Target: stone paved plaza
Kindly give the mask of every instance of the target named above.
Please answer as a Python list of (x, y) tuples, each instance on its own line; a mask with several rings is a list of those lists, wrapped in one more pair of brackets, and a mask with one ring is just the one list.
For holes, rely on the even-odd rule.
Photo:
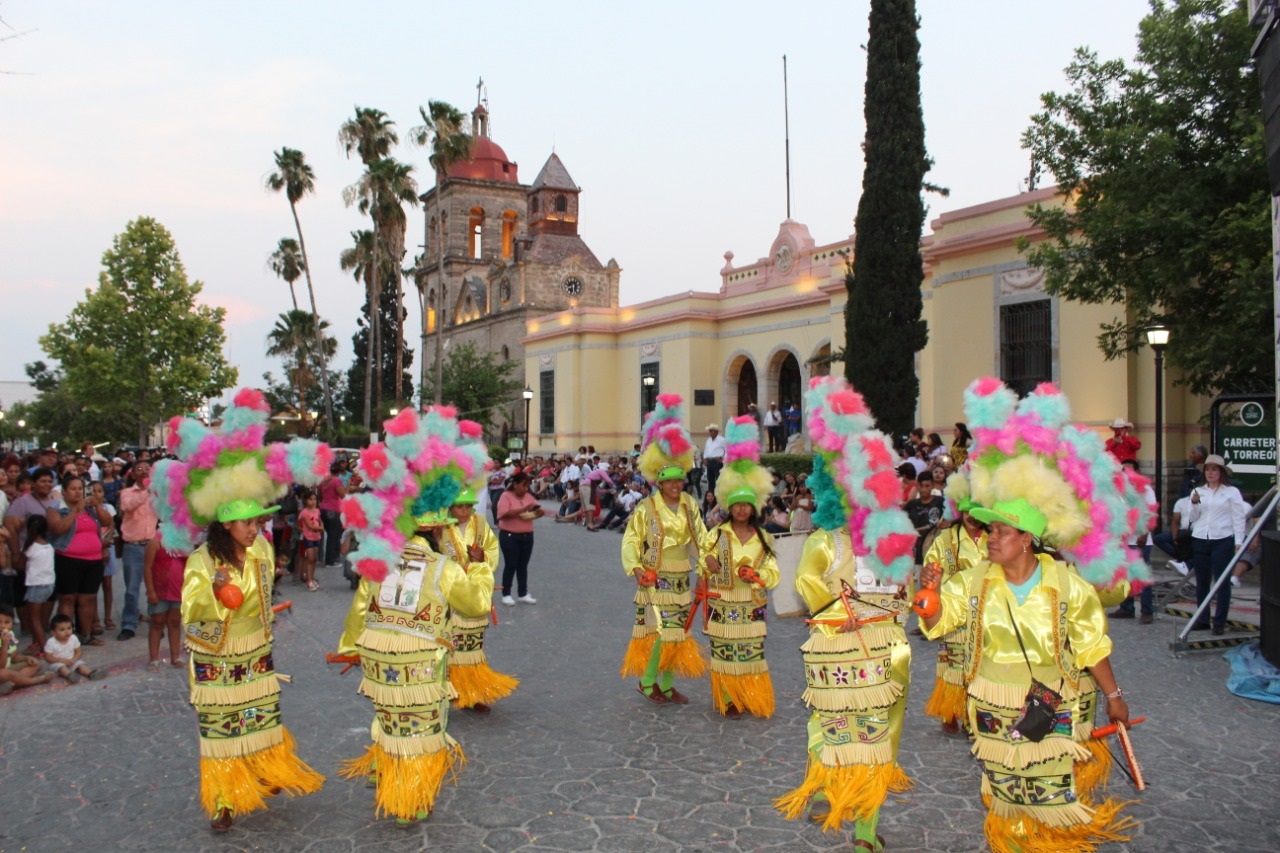
[[(541, 851), (785, 851), (849, 849), (849, 837), (823, 834), (815, 825), (781, 820), (770, 801), (799, 783), (804, 771), (805, 737), (799, 647), (806, 631), (799, 618), (773, 620), (767, 647), (779, 702), (773, 720), (723, 720), (710, 709), (707, 681), (679, 684), (692, 700), (688, 706), (652, 706), (616, 674), (630, 630), (632, 582), (619, 571), (619, 535), (540, 521), (530, 575), (537, 606), (502, 607), (487, 644), (494, 667), (522, 678), (521, 689), (486, 717), (455, 713), (450, 727), (469, 759), (455, 786), (446, 786), (431, 820), (407, 830), (373, 816), (370, 790), (336, 777), (337, 762), (360, 753), (369, 735), (370, 703), (356, 694), (357, 674), (324, 664), (324, 654), (335, 646), (350, 593), (334, 569), (322, 569), (319, 593), (283, 586), (295, 607), (277, 622), (276, 665), (295, 680), (284, 688), (283, 710), (303, 757), (329, 778), (321, 793), (301, 799), (278, 798), (269, 812), (246, 817), (227, 836), (213, 837), (197, 802), (197, 739), (182, 672), (146, 673), (144, 637), (87, 651), (90, 663), (110, 661), (113, 675), (103, 682), (23, 691), (0, 701), (0, 851), (352, 851), (356, 850)], [(1280, 848), (1280, 708), (1235, 697), (1224, 688), (1229, 666), (1216, 651), (1174, 659), (1168, 650), (1175, 620), (1161, 616), (1154, 625), (1114, 622), (1116, 672), (1136, 716), (1148, 717), (1133, 736), (1150, 788), (1139, 796), (1116, 770), (1112, 792), (1135, 801), (1129, 812), (1142, 822), (1131, 843), (1104, 849), (1122, 851), (1272, 853)], [(888, 798), (880, 829), (891, 851), (983, 851), (978, 771), (962, 739), (946, 735), (920, 711), (933, 682), (933, 648), (914, 636), (913, 686), (901, 760), (916, 787)]]

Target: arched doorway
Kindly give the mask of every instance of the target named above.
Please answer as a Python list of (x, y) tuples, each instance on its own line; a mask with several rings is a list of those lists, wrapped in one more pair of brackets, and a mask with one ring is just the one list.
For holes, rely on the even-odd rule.
[(758, 406), (758, 385), (756, 373), (753, 363), (749, 360), (745, 360), (740, 369), (737, 386), (737, 396), (736, 417), (747, 413), (749, 404), (756, 403)]
[(793, 403), (798, 407), (801, 403), (802, 381), (799, 363), (795, 355), (788, 352), (779, 367), (778, 382), (778, 403), (780, 408), (784, 409)]

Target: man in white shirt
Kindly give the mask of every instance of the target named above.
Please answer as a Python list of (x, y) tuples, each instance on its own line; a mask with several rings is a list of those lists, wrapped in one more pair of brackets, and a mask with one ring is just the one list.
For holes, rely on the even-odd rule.
[(719, 435), (719, 425), (714, 423), (707, 426), (708, 437), (704, 445), (703, 454), (704, 465), (707, 473), (709, 491), (714, 492), (719, 473), (723, 466), (727, 447), (724, 438)]
[(768, 453), (781, 453), (783, 448), (782, 431), (783, 417), (775, 402), (770, 402), (768, 410), (763, 414), (762, 423), (766, 430), (768, 439)]
[(577, 483), (582, 477), (582, 470), (579, 464), (585, 461), (584, 457), (578, 457), (575, 461), (568, 465), (562, 470), (556, 491), (557, 495), (562, 499), (565, 495), (567, 485), (571, 483), (576, 487)]

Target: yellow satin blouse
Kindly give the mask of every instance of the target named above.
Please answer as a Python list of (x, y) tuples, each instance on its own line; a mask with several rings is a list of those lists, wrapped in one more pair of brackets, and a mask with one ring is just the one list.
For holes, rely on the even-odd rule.
[(744, 561), (753, 567), (763, 582), (766, 590), (775, 588), (780, 580), (780, 573), (775, 555), (764, 553), (761, 537), (765, 537), (772, 549), (772, 537), (763, 530), (743, 543), (733, 531), (731, 522), (726, 522), (707, 532), (701, 541), (699, 571), (706, 574), (706, 557), (720, 558), (720, 541), (722, 536), (727, 539), (732, 565), (722, 567), (722, 572), (727, 569), (731, 587), (736, 583), (746, 584), (737, 574), (738, 568)]
[[(494, 584), (493, 573), (487, 563), (472, 563), (469, 572), (453, 560), (434, 551), (426, 539), (415, 536), (406, 544), (404, 556), (424, 561), (436, 571), (425, 571), (420, 589), (419, 600), (424, 608), (429, 603), (447, 603), (448, 607), (466, 617), (477, 618), (489, 613)], [(339, 642), (338, 653), (345, 655), (357, 654), (356, 642), (364, 629), (370, 602), (378, 596), (381, 584), (362, 577), (344, 623), (344, 630)]]
[(692, 544), (695, 550), (700, 546), (707, 533), (695, 500), (686, 493), (681, 493), (679, 503), (675, 511), (668, 507), (660, 494), (656, 494), (639, 502), (629, 518), (621, 549), (621, 561), (624, 572), (630, 576), (634, 569), (643, 565), (642, 560), (648, 540), (652, 520), (656, 517), (662, 529), (662, 551), (665, 557), (676, 559), (681, 555), (681, 551)]
[(1049, 554), (1039, 554), (1041, 580), (1030, 592), (1024, 604), (1018, 604), (999, 564), (985, 561), (948, 579), (941, 588), (941, 617), (933, 628), (923, 630), (927, 638), (936, 639), (964, 625), (970, 614), (970, 597), (980, 595), (985, 580), (986, 593), (981, 609), (983, 662), (1014, 669), (1025, 666), (1011, 618), (1012, 612), (1032, 667), (1051, 668), (1057, 666), (1055, 638), (1059, 622), (1053, 607), (1055, 589), (1058, 605), (1066, 605), (1067, 654), (1073, 655), (1075, 667), (1088, 668), (1109, 656), (1112, 649), (1105, 614), (1096, 590), (1065, 564), (1055, 561)]
[(241, 589), (245, 599), (240, 608), (233, 610), (220, 603), (213, 593), (213, 580), (218, 564), (203, 543), (186, 561), (181, 600), (181, 610), (183, 623), (226, 623), (231, 637), (245, 636), (270, 625), (274, 618), (270, 603), (275, 570), (275, 557), (272, 545), (260, 535), (247, 550), (243, 571), (226, 566), (233, 583)]

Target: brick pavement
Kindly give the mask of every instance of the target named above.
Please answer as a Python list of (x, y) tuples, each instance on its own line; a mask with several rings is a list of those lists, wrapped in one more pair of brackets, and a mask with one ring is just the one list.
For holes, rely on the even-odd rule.
[[(485, 718), (456, 712), (450, 727), (469, 757), (456, 786), (446, 786), (431, 820), (407, 830), (373, 818), (369, 790), (336, 777), (338, 761), (359, 754), (367, 738), (371, 706), (355, 693), (357, 677), (322, 662), (335, 643), (350, 594), (334, 570), (321, 569), (322, 591), (282, 588), (296, 606), (277, 623), (276, 664), (296, 680), (284, 688), (283, 710), (304, 759), (329, 777), (324, 791), (302, 799), (279, 798), (269, 812), (245, 818), (226, 837), (212, 837), (197, 803), (197, 742), (182, 673), (146, 674), (143, 637), (93, 650), (98, 662), (112, 660), (112, 677), (97, 683), (25, 691), (0, 701), (0, 851), (53, 851), (85, 847), (108, 851), (299, 850), (704, 851), (849, 849), (848, 840), (778, 816), (769, 802), (798, 783), (804, 770), (803, 682), (798, 651), (805, 629), (798, 619), (774, 620), (767, 645), (779, 701), (774, 719), (726, 721), (711, 712), (706, 679), (680, 685), (693, 701), (687, 707), (649, 705), (616, 673), (629, 632), (633, 584), (621, 574), (617, 558), (620, 536), (540, 523), (531, 571), (536, 606), (498, 607), (501, 624), (488, 635), (493, 665), (522, 679), (521, 689)], [(1149, 717), (1133, 736), (1151, 788), (1137, 796), (1117, 771), (1112, 790), (1136, 801), (1129, 812), (1143, 822), (1132, 842), (1104, 850), (1258, 853), (1280, 849), (1280, 708), (1233, 697), (1223, 686), (1229, 667), (1216, 651), (1174, 659), (1167, 649), (1176, 620), (1161, 616), (1153, 626), (1114, 622), (1115, 666), (1135, 714)], [(955, 852), (983, 850), (977, 769), (962, 739), (945, 736), (920, 710), (933, 682), (933, 648), (914, 637), (914, 682), (901, 760), (916, 786), (885, 803), (880, 830), (892, 851)]]

